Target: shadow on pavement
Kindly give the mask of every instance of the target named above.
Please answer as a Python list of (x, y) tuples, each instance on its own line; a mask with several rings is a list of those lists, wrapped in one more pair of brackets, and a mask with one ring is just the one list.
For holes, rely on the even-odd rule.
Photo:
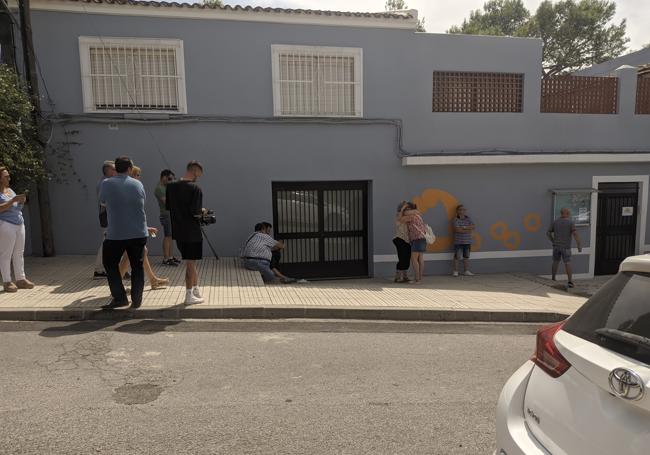
[(181, 323), (181, 320), (142, 320), (135, 323), (124, 324), (117, 327), (113, 330), (116, 332), (135, 334), (149, 335), (166, 331), (168, 327), (174, 326)]
[(98, 331), (104, 330), (120, 322), (119, 321), (107, 320), (90, 320), (86, 321), (79, 321), (63, 326), (54, 326), (48, 327), (39, 332), (39, 336), (51, 338), (54, 337), (58, 337), (90, 333)]

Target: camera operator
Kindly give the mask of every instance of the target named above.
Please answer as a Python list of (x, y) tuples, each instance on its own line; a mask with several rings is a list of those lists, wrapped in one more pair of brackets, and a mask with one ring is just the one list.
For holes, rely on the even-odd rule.
[(195, 181), (203, 175), (203, 167), (198, 161), (190, 161), (187, 166), (185, 175), (179, 180), (168, 184), (166, 188), (165, 204), (171, 215), (172, 237), (176, 242), (179, 250), (186, 265), (185, 279), (186, 283), (186, 304), (195, 304), (204, 302), (198, 285), (198, 275), (195, 261), (202, 259), (202, 251), (203, 241), (200, 220), (205, 211), (202, 207), (202, 191)]

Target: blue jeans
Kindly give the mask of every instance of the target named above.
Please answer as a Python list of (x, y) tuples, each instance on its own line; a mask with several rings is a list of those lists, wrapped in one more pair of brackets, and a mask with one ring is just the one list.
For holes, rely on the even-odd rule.
[(260, 272), (265, 283), (275, 281), (276, 279), (275, 275), (270, 266), (271, 265), (270, 261), (262, 259), (253, 259), (246, 258), (244, 261), (244, 267), (249, 270), (259, 271)]
[(469, 259), (470, 256), (471, 246), (470, 244), (455, 244), (454, 247), (454, 257), (457, 261), (461, 258), (461, 254), (464, 259)]

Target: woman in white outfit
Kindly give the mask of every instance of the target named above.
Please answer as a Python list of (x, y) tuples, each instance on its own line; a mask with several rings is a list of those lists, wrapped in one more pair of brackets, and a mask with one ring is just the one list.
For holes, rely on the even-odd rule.
[[(0, 270), (5, 292), (15, 292), (19, 289), (32, 289), (35, 285), (26, 278), (24, 268), (24, 257), (25, 229), (22, 208), (26, 201), (26, 194), (17, 194), (9, 187), (10, 177), (8, 169), (0, 165)], [(16, 280), (12, 282), (11, 269), (12, 263)]]

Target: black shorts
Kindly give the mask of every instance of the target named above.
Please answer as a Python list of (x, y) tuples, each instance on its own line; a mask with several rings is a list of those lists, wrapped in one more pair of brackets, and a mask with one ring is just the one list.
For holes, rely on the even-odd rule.
[(176, 240), (176, 242), (178, 249), (181, 253), (182, 260), (202, 260), (202, 242), (185, 242)]

